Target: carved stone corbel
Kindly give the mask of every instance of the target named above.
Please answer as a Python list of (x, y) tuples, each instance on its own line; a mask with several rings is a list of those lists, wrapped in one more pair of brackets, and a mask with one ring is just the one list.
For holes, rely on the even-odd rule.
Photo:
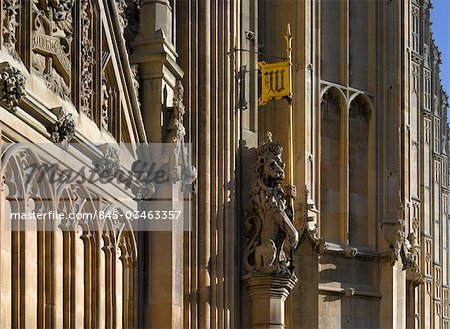
[(26, 80), (25, 76), (21, 72), (21, 71), (12, 66), (7, 62), (2, 62), (0, 65), (0, 92), (1, 90), (0, 98), (1, 102), (5, 105), (8, 110), (12, 111), (16, 111), (19, 104), (22, 99), (25, 95), (25, 84)]
[(73, 117), (71, 113), (67, 113), (63, 108), (59, 107), (52, 110), (57, 116), (57, 122), (55, 123), (51, 132), (51, 139), (54, 143), (61, 144), (64, 148), (68, 148), (70, 141), (74, 138), (75, 134), (75, 123)]
[(397, 219), (396, 221), (386, 221), (381, 224), (381, 228), (383, 232), (385, 241), (389, 244), (391, 251), (390, 259), (392, 267), (400, 259), (403, 265), (402, 269), (405, 270), (418, 267), (416, 256), (417, 250), (415, 250), (415, 242), (413, 241), (413, 245), (411, 245), (411, 241), (406, 237), (405, 228), (405, 222), (403, 218), (403, 209), (404, 211), (403, 203), (400, 202)]

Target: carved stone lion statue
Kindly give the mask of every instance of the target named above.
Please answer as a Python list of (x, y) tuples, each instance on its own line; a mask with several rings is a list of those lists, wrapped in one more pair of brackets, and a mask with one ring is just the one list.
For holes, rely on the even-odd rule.
[(296, 247), (299, 239), (298, 233), (292, 222), (291, 214), (288, 204), (289, 198), (283, 190), (282, 183), (285, 176), (284, 170), (285, 164), (281, 158), (282, 148), (277, 142), (273, 141), (271, 133), (267, 133), (267, 140), (257, 148), (257, 159), (255, 165), (254, 174), (250, 191), (251, 209), (245, 213), (244, 220), (245, 249), (244, 254), (244, 271), (249, 272), (254, 271), (268, 273), (290, 273), (291, 253)]

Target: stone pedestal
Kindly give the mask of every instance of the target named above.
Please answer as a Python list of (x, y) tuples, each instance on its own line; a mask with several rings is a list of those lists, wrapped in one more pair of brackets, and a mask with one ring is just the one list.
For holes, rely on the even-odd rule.
[(247, 289), (252, 306), (252, 329), (285, 329), (285, 301), (298, 280), (295, 274), (271, 274), (252, 272), (242, 277), (242, 281)]

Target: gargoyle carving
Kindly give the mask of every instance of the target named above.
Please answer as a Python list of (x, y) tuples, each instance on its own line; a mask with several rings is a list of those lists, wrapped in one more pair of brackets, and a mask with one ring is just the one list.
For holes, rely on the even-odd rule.
[(245, 243), (244, 260), (244, 268), (246, 272), (283, 273), (290, 273), (291, 253), (298, 243), (299, 235), (293, 224), (288, 205), (288, 197), (281, 186), (285, 175), (284, 170), (285, 164), (281, 159), (282, 147), (272, 139), (272, 135), (268, 132), (267, 140), (258, 147), (253, 179), (250, 192), (251, 209), (245, 213), (244, 224)]

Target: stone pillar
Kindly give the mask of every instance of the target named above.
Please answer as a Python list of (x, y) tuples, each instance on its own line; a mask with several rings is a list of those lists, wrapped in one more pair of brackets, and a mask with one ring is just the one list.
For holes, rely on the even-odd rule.
[[(174, 44), (175, 34), (173, 27), (174, 13), (169, 0), (142, 0), (140, 8), (140, 27), (133, 46), (133, 53), (131, 57), (131, 62), (138, 65), (141, 82), (141, 109), (147, 137), (148, 143), (166, 143), (172, 141), (165, 137), (169, 124), (165, 118), (165, 109), (173, 106), (174, 89), (184, 74), (176, 61), (178, 57)], [(183, 229), (178, 227), (173, 227), (170, 231), (139, 232), (139, 250), (145, 250), (138, 257), (138, 306), (144, 315), (138, 318), (137, 327), (160, 328), (181, 328), (183, 321), (183, 290), (180, 284), (183, 280), (183, 241), (182, 237)], [(172, 209), (176, 209), (183, 198), (181, 190), (177, 184), (167, 186), (157, 186), (156, 194), (151, 196), (157, 199), (172, 200)], [(143, 203), (140, 210), (160, 210), (162, 209), (147, 209), (148, 204)], [(157, 155), (152, 159), (158, 159)]]
[(252, 329), (285, 329), (285, 302), (289, 294), (297, 282), (297, 277), (293, 274), (270, 274), (254, 272), (245, 275), (242, 279), (244, 284), (247, 289), (252, 306)]

